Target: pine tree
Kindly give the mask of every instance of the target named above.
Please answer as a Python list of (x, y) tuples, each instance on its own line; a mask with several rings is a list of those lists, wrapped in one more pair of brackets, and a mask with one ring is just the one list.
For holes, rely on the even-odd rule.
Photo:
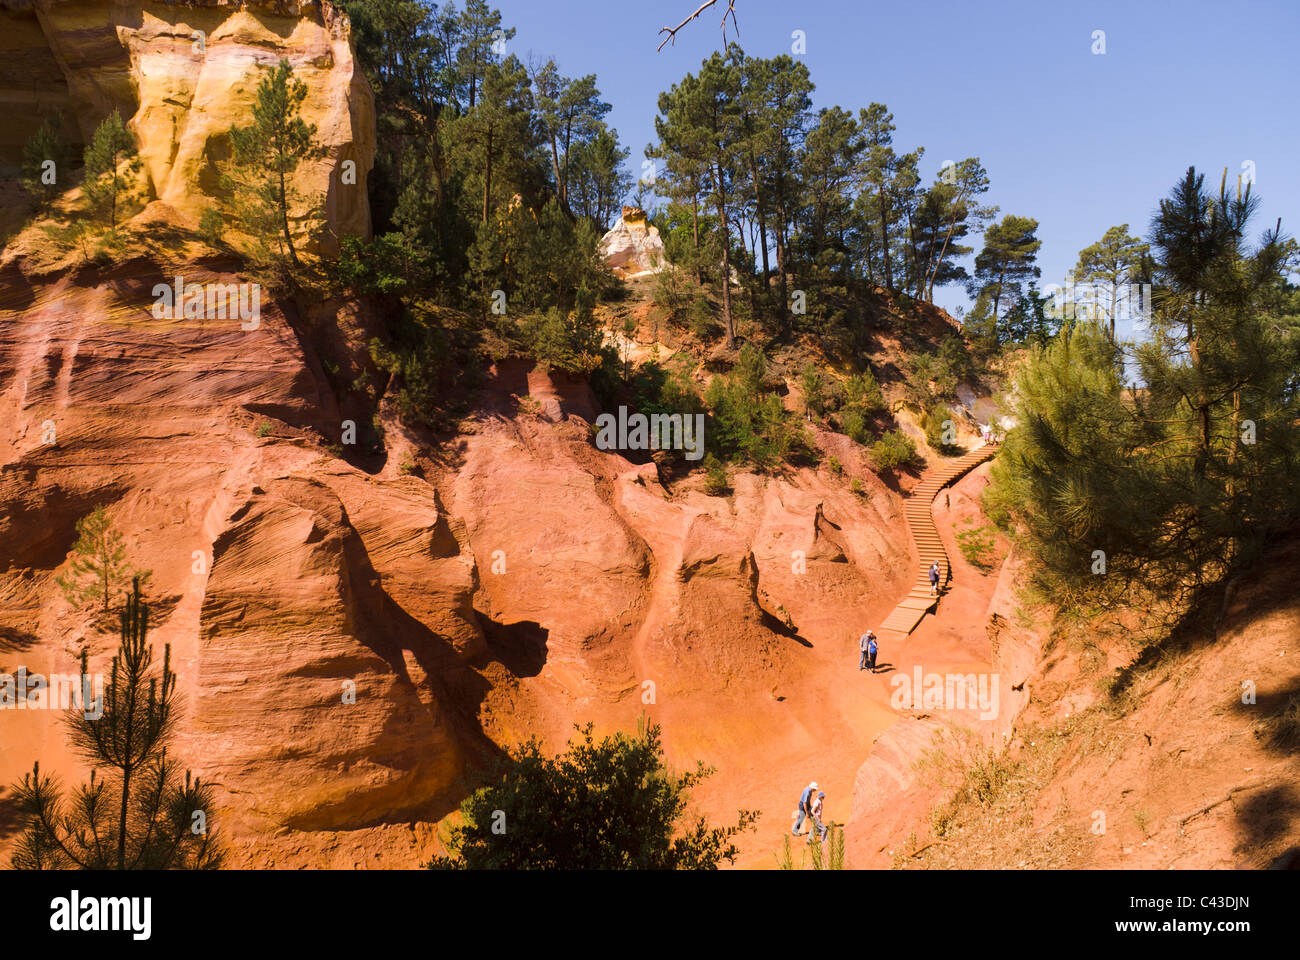
[(115, 110), (96, 127), (89, 145), (84, 150), (84, 175), (82, 190), (93, 218), (102, 222), (111, 233), (116, 231), (120, 208), (131, 200), (134, 175), (142, 165), (136, 153), (134, 139), (123, 123), (119, 112)]
[(913, 226), (917, 260), (922, 278), (921, 297), (933, 302), (935, 286), (968, 280), (967, 270), (955, 261), (973, 251), (960, 243), (971, 230), (981, 230), (997, 212), (997, 206), (980, 206), (976, 200), (990, 189), (988, 175), (978, 159), (972, 157), (963, 160), (941, 171), (934, 183), (919, 200)]
[(556, 195), (563, 210), (572, 215), (569, 194), (574, 150), (592, 143), (602, 133), (609, 134), (602, 120), (613, 107), (601, 100), (594, 75), (573, 79), (561, 77), (553, 59), (547, 61), (533, 76), (536, 108), (549, 148)]
[[(1265, 544), (1300, 520), (1300, 494), (1292, 481), (1300, 467), (1300, 396), (1295, 381), (1300, 365), (1300, 319), (1285, 313), (1289, 243), (1275, 226), (1253, 247), (1246, 237), (1255, 203), (1248, 190), (1233, 196), (1222, 183), (1217, 197), (1204, 189), (1203, 178), (1191, 169), (1160, 207), (1149, 232), (1155, 270), (1150, 336), (1136, 346), (1116, 345), (1102, 326), (1088, 321), (1063, 332), (1021, 366), (1012, 391), (1020, 426), (1011, 432), (995, 466), (989, 502), (1002, 519), (1014, 522), (1057, 595), (1092, 602), (1128, 599), (1178, 615), (1218, 593), (1225, 603), (1232, 584), (1259, 556)], [(1143, 388), (1129, 390), (1122, 380), (1126, 359), (1136, 364)]]
[(774, 135), (770, 150), (760, 157), (760, 168), (764, 179), (766, 195), (771, 197), (772, 222), (782, 317), (789, 319), (788, 256), (797, 199), (801, 193), (799, 162), (810, 120), (813, 85), (806, 65), (786, 53), (764, 63), (750, 79), (750, 86), (761, 91), (766, 105), (761, 114), (767, 117)]
[(466, 0), (465, 6), (456, 19), (456, 32), (461, 41), (456, 54), (457, 95), (463, 108), (472, 111), (478, 105), (488, 68), (503, 61), (502, 53), (507, 42), (515, 36), (514, 28), (503, 28), (500, 12), (492, 9), (482, 0)]
[(852, 188), (865, 146), (860, 128), (852, 113), (837, 107), (820, 110), (815, 124), (808, 132), (800, 159), (805, 211), (800, 223), (800, 246), (816, 278), (826, 280), (833, 272), (846, 273), (849, 261), (848, 235), (851, 228)]
[[(255, 241), (259, 258), (271, 262), (270, 244), (274, 243), (279, 256), (285, 257), (295, 272), (301, 269), (291, 227), (291, 212), (305, 200), (293, 185), (293, 176), (302, 163), (320, 159), (325, 152), (313, 142), (317, 127), (303, 121), (299, 114), (308, 92), (307, 86), (294, 78), (292, 68), (287, 58), (259, 82), (252, 111), (253, 123), (244, 127), (232, 126), (229, 131), (232, 152), (231, 163), (223, 179), (223, 186), (235, 194), (237, 207), (245, 229)], [(312, 208), (301, 219), (320, 220), (320, 211)]]
[(1072, 280), (1077, 283), (1104, 284), (1108, 291), (1106, 319), (1109, 323), (1110, 336), (1114, 341), (1116, 316), (1119, 309), (1121, 286), (1139, 281), (1142, 267), (1150, 249), (1148, 245), (1128, 234), (1128, 223), (1108, 228), (1101, 240), (1081, 250), (1078, 262), (1072, 273)]
[[(1036, 262), (1041, 242), (1035, 234), (1039, 223), (1033, 219), (1009, 214), (985, 231), (983, 248), (975, 260), (974, 280), (971, 285), (972, 296), (985, 295), (993, 325), (997, 326), (1001, 320), (1001, 307), (1014, 303), (1023, 294), (1023, 282), (1040, 276), (1041, 271)], [(999, 334), (999, 342), (1007, 339)]]
[[(222, 856), (207, 823), (213, 812), (213, 790), (186, 771), (183, 786), (175, 765), (167, 756), (166, 745), (173, 731), (177, 704), (176, 677), (170, 668), (170, 646), (166, 646), (161, 672), (154, 676), (152, 650), (147, 642), (148, 612), (136, 584), (121, 615), (121, 643), (100, 703), (85, 702), (68, 719), (73, 743), (93, 767), (88, 783), (67, 797), (52, 776), (40, 774), (39, 763), (13, 790), (22, 828), (11, 860), (15, 869), (211, 869), (221, 866)], [(82, 653), (82, 677), (89, 678), (87, 656)]]
[(876, 223), (880, 234), (880, 251), (884, 284), (887, 289), (895, 289), (893, 273), (891, 229), (897, 218), (890, 199), (891, 185), (898, 171), (898, 157), (892, 146), (894, 129), (893, 117), (884, 104), (873, 103), (859, 113), (864, 134), (866, 151), (862, 174), (864, 182), (874, 194)]
[(23, 147), (21, 174), (21, 182), (24, 190), (32, 200), (38, 210), (45, 210), (54, 199), (62, 193), (60, 176), (66, 184), (71, 158), (71, 151), (61, 137), (62, 114), (56, 113), (43, 120), (40, 126)]
[(67, 572), (58, 578), (57, 582), (69, 603), (76, 606), (92, 600), (102, 602), (102, 609), (106, 612), (117, 587), (133, 577), (146, 584), (150, 576), (148, 571), (131, 571), (126, 562), (123, 538), (113, 527), (103, 506), (97, 506), (92, 512), (78, 521), (76, 525), (77, 539), (72, 548), (74, 558)]
[(623, 198), (633, 186), (633, 179), (624, 167), (631, 153), (619, 144), (617, 132), (598, 122), (596, 130), (589, 140), (575, 143), (566, 154), (567, 195), (576, 214), (588, 218), (602, 233), (612, 225)]
[[(656, 175), (655, 190), (670, 200), (669, 212), (671, 217), (674, 207), (690, 210), (691, 245), (689, 258), (684, 256), (685, 251), (673, 250), (671, 254), (677, 263), (694, 271), (697, 281), (704, 284), (706, 263), (713, 268), (706, 244), (701, 241), (701, 202), (710, 162), (707, 140), (695, 126), (695, 117), (688, 108), (691, 99), (696, 96), (697, 79), (689, 73), (683, 80), (659, 96), (655, 127), (658, 144), (647, 148), (647, 157), (664, 160), (662, 175)], [(665, 244), (670, 245), (671, 237), (665, 236)]]

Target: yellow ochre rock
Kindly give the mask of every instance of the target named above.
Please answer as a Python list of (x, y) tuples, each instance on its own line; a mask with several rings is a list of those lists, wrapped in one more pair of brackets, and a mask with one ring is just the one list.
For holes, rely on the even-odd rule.
[(220, 201), (218, 162), (229, 156), (228, 128), (250, 122), (257, 85), (265, 72), (286, 58), (309, 91), (300, 114), (315, 130), (324, 157), (301, 166), (294, 177), (300, 194), (322, 204), (331, 234), (369, 234), (370, 224), (365, 182), (375, 150), (373, 94), (350, 49), (348, 19), (329, 2), (240, 2), (229, 0), (184, 3), (83, 0), (0, 0), (0, 100), (12, 105), (11, 120), (0, 133), (0, 168), (13, 172), (24, 144), (45, 117), (59, 110), (64, 116), (64, 134), (79, 151), (102, 119), (117, 108), (136, 136), (149, 200), (165, 203), (178, 221), (194, 227), (203, 211)]

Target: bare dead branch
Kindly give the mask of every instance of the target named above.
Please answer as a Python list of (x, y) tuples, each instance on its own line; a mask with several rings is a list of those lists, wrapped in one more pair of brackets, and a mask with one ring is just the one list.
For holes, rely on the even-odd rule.
[[(661, 51), (664, 45), (671, 43), (675, 44), (675, 37), (678, 31), (697, 18), (706, 10), (716, 5), (719, 0), (705, 0), (694, 12), (675, 27), (665, 27), (660, 29), (659, 34), (668, 34), (661, 42), (656, 52)], [(730, 16), (735, 32), (739, 35), (739, 29), (734, 10), (735, 0), (728, 0), (728, 6), (723, 16), (720, 24), (723, 32), (723, 41), (726, 45), (727, 18)]]
[(1259, 780), (1247, 784), (1233, 787), (1223, 796), (1195, 810), (1180, 818), (1178, 825), (1180, 834), (1188, 822), (1208, 812), (1218, 806), (1231, 800), (1234, 794), (1245, 791), (1253, 790), (1263, 786), (1267, 786), (1268, 782), (1264, 780)]
[(921, 853), (933, 846), (940, 845), (950, 845), (949, 841), (935, 839), (919, 847), (915, 850), (905, 856), (904, 859), (909, 859), (917, 857)]

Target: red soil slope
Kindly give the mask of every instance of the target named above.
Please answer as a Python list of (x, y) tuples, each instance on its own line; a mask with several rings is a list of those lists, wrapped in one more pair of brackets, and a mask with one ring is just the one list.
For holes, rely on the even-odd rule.
[[(155, 321), (148, 291), (166, 272), (142, 262), (40, 282), (6, 267), (6, 301), (0, 315), (0, 504), (0, 668), (72, 673), (78, 648), (90, 645), (93, 669), (103, 669), (114, 646), (111, 628), (70, 610), (54, 581), (66, 566), (77, 520), (102, 504), (126, 539), (132, 563), (152, 570), (156, 644), (170, 643), (188, 706), (175, 751), (219, 788), (219, 818), (237, 862), (273, 865), (409, 865), (436, 848), (432, 827), (463, 795), (466, 766), (535, 732), (557, 748), (579, 722), (630, 729), (642, 712), (663, 723), (669, 760), (682, 766), (701, 758), (719, 771), (697, 797), (701, 809), (720, 818), (743, 806), (763, 811), (760, 830), (745, 840), (745, 864), (768, 864), (799, 788), (814, 777), (827, 788), (831, 818), (846, 821), (855, 769), (877, 735), (896, 721), (883, 681), (857, 672), (856, 636), (888, 612), (916, 567), (897, 493), (864, 468), (860, 448), (830, 436), (846, 471), (801, 469), (777, 479), (737, 474), (729, 497), (707, 497), (692, 479), (666, 491), (653, 468), (593, 448), (586, 425), (595, 414), (586, 391), (508, 363), (495, 371), (480, 412), (436, 459), (389, 419), (390, 456), (382, 472), (369, 475), (327, 452), (342, 422), (318, 355), (321, 328), (364, 344), (364, 321), (346, 312), (314, 319), (312, 329), (266, 302), (258, 331), (241, 331), (235, 322)], [(7, 711), (0, 715), (0, 784), (11, 784), (36, 760), (64, 777), (81, 778), (52, 711)], [(937, 627), (908, 641), (906, 656), (953, 657), (951, 642)], [(422, 464), (424, 477), (401, 473), (404, 452)], [(189, 266), (190, 281), (235, 279)]]

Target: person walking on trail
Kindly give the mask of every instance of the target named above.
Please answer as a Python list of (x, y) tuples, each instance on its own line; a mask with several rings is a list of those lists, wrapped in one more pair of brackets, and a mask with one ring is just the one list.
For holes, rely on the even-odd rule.
[(933, 597), (938, 595), (940, 575), (940, 568), (938, 562), (934, 561), (929, 570), (929, 580), (931, 588), (931, 596)]
[(868, 652), (874, 647), (875, 641), (875, 635), (869, 628), (860, 638), (860, 645), (861, 655), (859, 669), (862, 670), (868, 668), (871, 658)]
[(811, 813), (813, 795), (818, 789), (817, 783), (813, 780), (803, 791), (800, 796), (798, 806), (795, 812), (795, 820), (792, 830), (793, 836), (800, 836), (803, 822)]
[(823, 824), (823, 804), (825, 793), (820, 791), (811, 802), (810, 813), (811, 822), (807, 844), (811, 845), (815, 836), (819, 843), (825, 840), (830, 830)]
[(871, 633), (866, 653), (867, 657), (867, 666), (871, 673), (875, 674), (877, 653), (878, 649), (875, 636)]

